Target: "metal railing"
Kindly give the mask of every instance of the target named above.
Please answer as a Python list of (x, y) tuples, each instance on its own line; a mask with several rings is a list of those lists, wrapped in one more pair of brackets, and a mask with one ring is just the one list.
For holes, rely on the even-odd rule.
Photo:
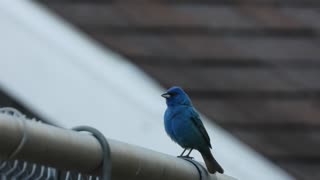
[[(36, 163), (32, 163), (32, 161), (26, 161), (14, 159), (12, 156), (17, 153), (12, 152), (10, 155), (5, 155), (1, 154), (0, 163), (0, 180), (21, 180), (19, 179), (27, 180), (58, 180), (62, 179), (67, 180), (82, 180), (86, 179), (91, 180), (100, 180), (99, 176), (88, 175), (82, 174), (78, 172), (63, 170), (58, 171), (57, 169), (51, 167)], [(22, 121), (29, 121), (33, 123), (43, 123), (43, 122), (34, 118), (33, 119), (29, 119), (24, 115), (15, 109), (11, 108), (0, 108), (0, 116), (9, 118), (13, 121), (19, 121), (23, 124), (25, 123)], [(4, 147), (9, 142), (5, 142), (0, 146)], [(7, 138), (2, 136), (5, 134), (0, 133), (3, 138)], [(11, 141), (8, 138), (7, 141)], [(20, 135), (16, 134), (18, 136)]]
[[(0, 159), (2, 159), (0, 167), (1, 180), (10, 179), (75, 179), (79, 180), (84, 179), (101, 179), (101, 172), (104, 170), (101, 165), (104, 156), (103, 151), (99, 142), (92, 134), (65, 129), (42, 123), (33, 119), (28, 119), (20, 113), (12, 109), (0, 109)], [(191, 162), (147, 149), (108, 139), (108, 143), (111, 147), (112, 179), (117, 180), (151, 180), (156, 179), (179, 180), (193, 180), (197, 179), (206, 180), (230, 180), (234, 178), (220, 174), (209, 174), (203, 166), (195, 161)]]

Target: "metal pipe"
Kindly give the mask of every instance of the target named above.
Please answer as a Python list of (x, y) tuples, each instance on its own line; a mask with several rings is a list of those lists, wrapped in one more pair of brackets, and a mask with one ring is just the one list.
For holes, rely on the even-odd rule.
[[(100, 166), (102, 158), (102, 151), (99, 142), (92, 136), (85, 133), (81, 133), (48, 125), (33, 121), (26, 121), (23, 119), (18, 119), (8, 115), (0, 114), (0, 159), (8, 159), (10, 155), (14, 152), (21, 142), (25, 133), (25, 143), (19, 151), (13, 158), (32, 162), (67, 170), (75, 170), (84, 173), (92, 173)], [(181, 159), (161, 153), (109, 139), (107, 139), (111, 148), (112, 168), (112, 179), (117, 180), (142, 180), (146, 179), (151, 180), (161, 179), (174, 180), (192, 180), (199, 179), (199, 174), (195, 167), (190, 163)], [(234, 179), (227, 176), (219, 174), (214, 174), (209, 177), (210, 180), (221, 180)]]

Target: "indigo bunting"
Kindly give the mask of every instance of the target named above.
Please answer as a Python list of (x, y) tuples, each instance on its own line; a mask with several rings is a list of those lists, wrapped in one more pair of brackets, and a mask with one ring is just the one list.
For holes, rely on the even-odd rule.
[[(179, 87), (172, 87), (165, 93), (160, 95), (166, 99), (167, 108), (164, 115), (164, 123), (166, 132), (171, 139), (175, 142), (179, 144), (185, 150), (181, 153), (180, 157), (190, 157), (190, 152), (194, 149), (198, 150), (201, 154), (210, 173), (214, 173), (216, 172), (223, 173), (224, 171), (222, 168), (214, 158), (210, 150), (212, 148), (211, 145), (209, 136), (202, 122), (198, 113), (194, 108), (190, 99), (186, 93)], [(185, 156), (183, 155), (187, 149), (190, 149), (189, 153)]]

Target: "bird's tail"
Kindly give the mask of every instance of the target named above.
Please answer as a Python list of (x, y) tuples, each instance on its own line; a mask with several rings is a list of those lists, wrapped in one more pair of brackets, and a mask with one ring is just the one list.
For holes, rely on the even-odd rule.
[(204, 152), (200, 152), (205, 162), (207, 168), (209, 172), (213, 174), (214, 173), (218, 172), (222, 174), (224, 171), (223, 169), (218, 163), (213, 156), (210, 150)]

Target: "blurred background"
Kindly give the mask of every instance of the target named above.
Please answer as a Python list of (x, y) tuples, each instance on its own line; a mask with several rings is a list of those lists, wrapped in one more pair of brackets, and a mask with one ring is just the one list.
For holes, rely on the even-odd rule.
[[(23, 5), (12, 8), (1, 7), (0, 18), (4, 26), (12, 22), (17, 22), (16, 18), (7, 18), (5, 13), (18, 14), (25, 18), (35, 17), (39, 23), (30, 23), (26, 25), (22, 18), (13, 29), (2, 29), (2, 36), (8, 40), (0, 42), (5, 51), (5, 59), (0, 60), (1, 69), (0, 78), (0, 106), (12, 106), (22, 111), (31, 117), (36, 117), (70, 127), (76, 124), (88, 124), (89, 115), (83, 117), (77, 108), (72, 109), (79, 102), (83, 109), (100, 106), (95, 114), (98, 118), (100, 113), (124, 113), (120, 110), (111, 110), (110, 106), (124, 108), (117, 95), (124, 99), (131, 99), (126, 108), (137, 106), (143, 111), (147, 109), (149, 118), (157, 116), (156, 126), (162, 126), (162, 115), (159, 109), (164, 112), (164, 102), (159, 97), (154, 96), (166, 88), (176, 85), (183, 87), (191, 97), (195, 106), (214, 124), (219, 126), (273, 163), (276, 168), (281, 168), (294, 179), (320, 180), (320, 106), (319, 102), (320, 92), (320, 1), (316, 0), (150, 0), (146, 1), (112, 0), (36, 0), (31, 2), (43, 11), (51, 12), (61, 20), (62, 25), (86, 37), (90, 43), (98, 43), (99, 52), (83, 55), (88, 48), (79, 41), (68, 43), (72, 33), (53, 34), (50, 38), (50, 31), (61, 27), (38, 18), (36, 14), (22, 14)], [(39, 43), (35, 46), (26, 39), (27, 34), (23, 34), (24, 30), (12, 36), (6, 35), (19, 30), (20, 26), (37, 27), (39, 31), (44, 31), (51, 41), (49, 45)], [(56, 47), (60, 48), (59, 53), (64, 55), (68, 51), (79, 55), (71, 57), (62, 57), (74, 61), (66, 66), (56, 52), (37, 51), (37, 47), (45, 46), (49, 50)], [(16, 57), (24, 55), (24, 51), (39, 55), (39, 59), (50, 59), (51, 63), (44, 65), (40, 61), (32, 60), (33, 64)], [(103, 79), (109, 82), (110, 92), (99, 90), (92, 90), (91, 87), (103, 88), (94, 83), (90, 85), (85, 78), (92, 79)], [(96, 71), (94, 76), (81, 75), (69, 68), (74, 65), (87, 72)], [(105, 135), (120, 139), (128, 139), (128, 134), (117, 132)], [(71, 109), (56, 108), (58, 104), (69, 98), (74, 98), (72, 103), (65, 105)], [(102, 58), (100, 51), (109, 54), (106, 63), (94, 61)], [(113, 95), (107, 104), (99, 104), (97, 99), (109, 98), (108, 93)], [(149, 129), (150, 122), (139, 124), (138, 130)], [(146, 116), (142, 113), (132, 112), (133, 119)], [(47, 99), (40, 99), (48, 96), (56, 102), (47, 106)], [(39, 86), (37, 77), (42, 82), (41, 87), (45, 87), (39, 95)], [(69, 76), (63, 86), (59, 84), (65, 76)], [(139, 144), (136, 136), (128, 142)], [(65, 119), (82, 119), (84, 120), (69, 122)], [(46, 76), (33, 75), (29, 73), (42, 73)], [(87, 91), (89, 95), (84, 97), (81, 91)], [(158, 131), (154, 130), (154, 137), (158, 137)], [(44, 38), (40, 32), (38, 41)], [(214, 152), (216, 142), (213, 134)], [(222, 155), (225, 149), (218, 150)], [(82, 86), (73, 85), (75, 82)], [(14, 51), (13, 55), (7, 51)], [(146, 97), (153, 97), (152, 101)], [(166, 138), (164, 133), (160, 136)], [(22, 44), (22, 49), (17, 48)], [(156, 143), (153, 148), (158, 148)], [(19, 88), (23, 83), (23, 89)], [(146, 139), (145, 145), (149, 143)]]

